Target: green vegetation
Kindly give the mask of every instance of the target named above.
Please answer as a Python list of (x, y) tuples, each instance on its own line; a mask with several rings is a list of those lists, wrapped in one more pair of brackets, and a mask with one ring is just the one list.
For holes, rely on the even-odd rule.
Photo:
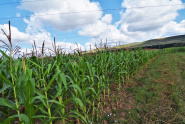
[[(42, 121), (51, 123), (55, 120), (63, 120), (63, 122), (73, 122), (75, 119), (79, 124), (80, 122), (87, 123), (88, 121), (92, 122), (97, 119), (99, 111), (96, 107), (105, 106), (105, 98), (107, 94), (109, 98), (109, 89), (112, 79), (118, 83), (118, 90), (120, 90), (121, 83), (124, 83), (124, 80), (129, 78), (135, 71), (139, 69), (147, 62), (158, 54), (158, 51), (145, 51), (141, 49), (135, 51), (125, 51), (112, 53), (110, 52), (104, 52), (101, 54), (95, 54), (90, 57), (85, 54), (82, 57), (80, 54), (70, 55), (59, 55), (59, 53), (51, 59), (42, 57), (40, 58), (34, 56), (30, 58), (22, 58), (14, 60), (2, 51), (3, 56), (1, 58), (0, 72), (1, 88), (2, 97), (0, 98), (1, 112), (1, 119), (7, 118), (4, 122), (8, 122), (16, 117), (19, 117), (19, 121), (23, 121), (29, 123), (33, 123), (36, 118)], [(23, 107), (26, 112), (22, 112)], [(101, 94), (103, 95), (103, 99), (101, 99)]]
[[(2, 41), (4, 47), (9, 53), (0, 50), (1, 55), (0, 60), (0, 91), (1, 95), (0, 100), (0, 123), (6, 124), (17, 123), (31, 124), (36, 123), (48, 123), (50, 124), (59, 122), (63, 123), (104, 123), (104, 121), (112, 121), (111, 116), (117, 117), (123, 105), (119, 105), (120, 100), (124, 99), (128, 106), (127, 113), (122, 120), (117, 119), (113, 122), (124, 121), (125, 123), (146, 122), (158, 119), (157, 114), (166, 114), (156, 109), (153, 114), (152, 117), (147, 114), (150, 110), (150, 105), (154, 105), (159, 107), (163, 103), (158, 102), (161, 98), (162, 87), (168, 94), (171, 93), (169, 98), (170, 104), (166, 103), (167, 109), (172, 110), (170, 117), (178, 110), (178, 118), (181, 122), (184, 115), (182, 107), (184, 102), (181, 98), (181, 92), (178, 85), (183, 84), (184, 76), (179, 76), (180, 77), (179, 83), (173, 82), (162, 83), (164, 79), (160, 79), (161, 83), (155, 82), (150, 85), (151, 81), (157, 80), (160, 75), (159, 73), (153, 71), (149, 71), (152, 75), (156, 75), (155, 79), (150, 79), (142, 77), (138, 87), (127, 87), (130, 85), (138, 85), (135, 83), (131, 82), (132, 76), (140, 70), (151, 60), (160, 54), (163, 59), (158, 60), (163, 60), (167, 54), (163, 53), (171, 53), (185, 51), (185, 47), (177, 48), (173, 48), (161, 50), (150, 51), (139, 49), (132, 51), (108, 52), (105, 50), (92, 53), (91, 56), (82, 53), (78, 51), (72, 55), (66, 55), (58, 50), (57, 51), (54, 39), (53, 50), (56, 57), (46, 56), (44, 52), (44, 42), (43, 42), (41, 54), (39, 55), (35, 45), (36, 55), (34, 50), (30, 58), (24, 56), (14, 60), (14, 56), (17, 52), (19, 48), (17, 45), (14, 49), (11, 40), (10, 24), (9, 26), (9, 35), (6, 35), (9, 41), (9, 45)], [(173, 77), (175, 73), (181, 74), (181, 72), (177, 68), (177, 63), (184, 64), (184, 61), (174, 61), (172, 68), (168, 62), (169, 72), (176, 68), (176, 72), (171, 74)], [(128, 92), (133, 92), (134, 96), (132, 99), (123, 98), (124, 94), (123, 93), (124, 89)], [(131, 109), (130, 103), (136, 102), (137, 108)], [(105, 116), (105, 111), (109, 112), (109, 116)], [(171, 77), (167, 79), (170, 81), (174, 78)], [(109, 106), (111, 100), (115, 101)], [(169, 108), (169, 106), (174, 107), (174, 109)], [(110, 107), (112, 107), (112, 112), (110, 111)], [(165, 121), (166, 117), (161, 119)], [(169, 97), (162, 97), (163, 99)], [(157, 67), (156, 64), (152, 65)], [(143, 117), (146, 120), (142, 120)]]
[[(116, 122), (121, 124), (126, 123), (130, 124), (131, 123), (185, 123), (185, 99), (184, 95), (185, 91), (185, 52), (179, 52), (173, 53), (176, 48), (172, 48), (165, 50), (171, 53), (162, 54), (150, 62), (141, 72), (134, 75), (128, 82), (128, 83), (121, 88), (122, 92), (120, 94), (116, 91), (112, 90), (111, 95), (111, 99), (107, 99), (108, 103), (105, 107), (107, 111), (102, 119), (105, 122), (110, 123), (114, 123)], [(108, 116), (107, 117), (108, 113), (112, 113), (112, 116)]]

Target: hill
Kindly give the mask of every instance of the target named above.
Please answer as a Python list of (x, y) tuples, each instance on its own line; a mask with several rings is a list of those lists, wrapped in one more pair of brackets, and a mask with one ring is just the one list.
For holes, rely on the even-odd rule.
[[(134, 49), (139, 47), (149, 49), (160, 49), (174, 47), (180, 47), (185, 46), (185, 35), (180, 35), (176, 36), (173, 36), (161, 38), (148, 40), (147, 41), (139, 42), (132, 43), (118, 46), (114, 47), (111, 47), (106, 50), (108, 51), (120, 51), (122, 49)], [(87, 54), (91, 54), (92, 52), (95, 53), (97, 52), (97, 49), (95, 49), (91, 51), (86, 51)], [(105, 48), (99, 48), (100, 51), (104, 49)], [(85, 52), (84, 50), (83, 53)]]
[(156, 48), (154, 49), (159, 48), (157, 49), (172, 47), (185, 46), (185, 35), (177, 35), (179, 36), (174, 36), (162, 38), (148, 40), (146, 41), (134, 44), (126, 45), (130, 47), (127, 48), (134, 48), (138, 47), (149, 48)]

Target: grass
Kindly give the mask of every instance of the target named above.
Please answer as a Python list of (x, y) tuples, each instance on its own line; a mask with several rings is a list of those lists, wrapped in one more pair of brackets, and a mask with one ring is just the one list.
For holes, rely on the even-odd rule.
[[(156, 58), (150, 63), (139, 73), (138, 73), (129, 80), (129, 84), (123, 86), (120, 93), (112, 89), (111, 98), (108, 103), (105, 110), (109, 108), (109, 111), (105, 112), (105, 115), (101, 122), (108, 123), (115, 123), (115, 121), (120, 124), (125, 123), (129, 123), (127, 124), (134, 123), (185, 123), (185, 83), (184, 85), (185, 79), (185, 53), (180, 52), (178, 53), (162, 54)], [(112, 113), (112, 117), (108, 116), (107, 117), (108, 113)]]

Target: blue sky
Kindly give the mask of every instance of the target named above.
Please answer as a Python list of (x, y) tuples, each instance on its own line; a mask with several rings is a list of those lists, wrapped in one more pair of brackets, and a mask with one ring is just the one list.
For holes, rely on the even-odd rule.
[[(30, 52), (34, 39), (38, 47), (41, 47), (43, 41), (45, 40), (46, 48), (52, 48), (53, 37), (56, 37), (57, 44), (67, 52), (69, 52), (76, 48), (76, 42), (82, 50), (89, 50), (91, 44), (94, 49), (94, 43), (99, 44), (101, 38), (104, 44), (107, 38), (108, 46), (114, 46), (117, 44), (125, 44), (135, 42), (139, 42), (150, 39), (178, 35), (185, 34), (185, 0), (51, 0), (0, 0), (0, 28), (1, 28), (8, 32), (8, 21), (11, 20), (12, 36), (12, 44), (21, 46), (21, 51), (25, 52), (26, 48)], [(0, 40), (7, 42), (6, 38), (1, 31), (0, 34)]]

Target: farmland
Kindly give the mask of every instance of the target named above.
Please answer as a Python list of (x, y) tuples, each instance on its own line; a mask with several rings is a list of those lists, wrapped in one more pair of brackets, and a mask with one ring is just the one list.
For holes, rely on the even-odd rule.
[[(55, 39), (53, 45), (53, 52), (56, 56), (48, 56), (44, 51), (44, 41), (43, 43), (41, 52), (37, 51), (36, 44), (31, 54), (31, 58), (24, 55), (20, 58), (15, 59), (14, 57), (20, 48), (19, 46), (12, 47), (10, 24), (9, 27), (9, 36), (4, 32), (9, 41), (9, 46), (6, 42), (1, 41), (8, 52), (0, 51), (1, 55), (0, 60), (0, 91), (1, 95), (0, 100), (0, 123), (6, 124), (10, 123), (23, 123), (27, 124), (40, 123), (47, 123), (51, 124), (60, 122), (61, 123), (115, 123), (123, 121), (119, 123), (139, 123), (155, 121), (167, 121), (168, 117), (163, 118), (163, 115), (160, 119), (158, 116), (166, 112), (160, 109), (160, 112), (154, 111), (153, 114), (149, 111), (156, 103), (161, 98), (159, 94), (170, 94), (170, 107), (166, 103), (163, 107), (170, 110), (166, 111), (176, 118), (170, 122), (177, 121), (182, 121), (184, 115), (182, 107), (183, 99), (179, 99), (182, 93), (176, 84), (179, 83), (183, 86), (184, 62), (183, 53), (179, 53), (185, 51), (185, 47), (171, 48), (159, 50), (144, 50), (140, 48), (133, 50), (121, 50), (112, 52), (108, 52), (106, 48), (100, 51), (97, 47), (97, 53), (93, 52), (89, 54), (83, 53), (79, 50), (73, 54), (65, 54), (56, 48)], [(152, 77), (148, 82), (148, 78), (143, 78), (146, 76), (142, 76), (141, 80), (133, 77), (141, 72), (146, 65), (150, 64), (152, 60), (162, 57), (154, 62), (152, 71), (147, 71), (142, 75), (146, 74), (153, 75), (154, 79)], [(126, 97), (130, 91), (131, 98), (128, 102), (130, 104), (125, 104), (127, 109), (121, 114), (114, 110), (122, 110), (125, 100), (121, 106), (119, 99), (123, 101), (123, 93)], [(165, 76), (159, 77), (163, 74), (170, 74), (165, 78)], [(136, 103), (133, 105), (139, 105), (135, 109), (131, 103)], [(178, 111), (179, 116), (176, 116), (174, 111)], [(163, 95), (165, 100), (169, 97), (167, 95)], [(124, 93), (125, 89), (129, 91), (125, 95)], [(155, 70), (159, 68), (165, 68), (162, 70)], [(165, 93), (161, 93), (162, 89), (164, 89)], [(129, 112), (133, 116), (127, 116)], [(112, 115), (117, 118), (111, 119)], [(144, 109), (148, 107), (148, 111)], [(159, 61), (160, 64), (155, 64)], [(163, 71), (168, 68), (168, 71)], [(120, 120), (119, 115), (122, 115)], [(181, 70), (179, 72), (179, 66)], [(173, 78), (178, 77), (178, 79)], [(132, 109), (132, 111), (127, 111)]]
[(34, 56), (30, 57), (24, 57), (16, 59), (13, 59), (12, 54), (8, 55), (1, 50), (2, 54), (0, 68), (0, 79), (2, 83), (0, 85), (1, 99), (0, 97), (1, 122), (6, 123), (12, 123), (16, 121), (22, 122), (29, 124), (36, 122), (54, 123), (60, 120), (64, 123), (92, 123), (101, 121), (103, 116), (102, 109), (106, 107), (107, 103), (106, 99), (110, 99), (111, 87), (114, 86), (118, 93), (124, 89), (123, 85), (128, 85), (130, 78), (152, 59), (161, 54), (168, 53), (172, 53), (181, 51), (185, 51), (185, 48), (181, 47), (182, 48), (173, 48), (161, 50), (150, 51), (139, 49), (133, 51), (107, 52), (105, 51), (98, 54), (93, 53), (90, 57), (87, 54), (81, 55), (80, 52), (73, 55), (65, 55), (58, 52), (55, 57), (44, 57), (44, 51), (41, 57)]
[(112, 90), (110, 99), (107, 99), (107, 104), (105, 108), (105, 113), (103, 117), (104, 123), (114, 123), (116, 122), (121, 124), (125, 123), (183, 123), (185, 122), (184, 117), (185, 119), (185, 107), (184, 96), (185, 88), (184, 90), (185, 74), (185, 52), (179, 52), (177, 53), (172, 53), (162, 54), (154, 59), (143, 68), (140, 72), (135, 74), (126, 84), (121, 87), (122, 91), (118, 92), (111, 87)]

